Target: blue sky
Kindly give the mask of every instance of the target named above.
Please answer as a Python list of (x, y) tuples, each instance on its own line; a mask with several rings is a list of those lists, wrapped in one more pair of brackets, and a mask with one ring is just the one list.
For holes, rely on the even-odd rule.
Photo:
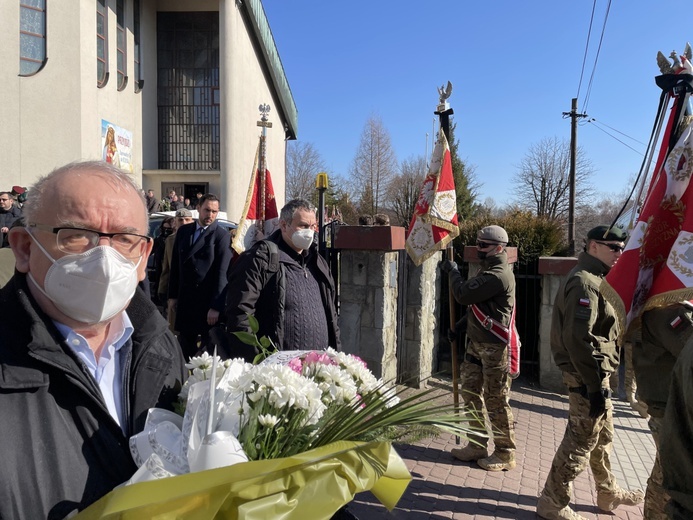
[(398, 160), (426, 154), (426, 134), (432, 134), (438, 87), (449, 81), (453, 82), (452, 105), (460, 156), (475, 167), (482, 200), (491, 196), (500, 206), (513, 200), (512, 178), (530, 146), (549, 136), (570, 139), (570, 122), (561, 115), (571, 109), (571, 99), (578, 96), (578, 111), (583, 111), (591, 77), (594, 73), (585, 111), (596, 123), (582, 122), (578, 130), (578, 142), (597, 171), (591, 182), (600, 193), (620, 193), (637, 173), (652, 126), (660, 93), (653, 79), (659, 72), (656, 53), (682, 52), (687, 41), (693, 41), (693, 31), (685, 21), (691, 4), (673, 0), (614, 0), (611, 5), (595, 70), (594, 64), (609, 1), (597, 0), (584, 75), (580, 81), (593, 2), (585, 0), (518, 0), (427, 2), (407, 0), (353, 0), (346, 2), (327, 0), (262, 0), (298, 110), (298, 140), (312, 143), (325, 161), (329, 172), (347, 176), (365, 124), (370, 116), (379, 115), (390, 134)]

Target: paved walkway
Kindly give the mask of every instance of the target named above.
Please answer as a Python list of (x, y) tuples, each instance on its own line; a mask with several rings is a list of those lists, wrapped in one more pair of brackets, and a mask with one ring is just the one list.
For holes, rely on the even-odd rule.
[[(401, 519), (414, 520), (463, 519), (536, 519), (535, 508), (538, 496), (543, 486), (556, 450), (563, 437), (567, 419), (567, 397), (540, 389), (535, 383), (519, 379), (513, 383), (511, 400), (516, 426), (517, 468), (511, 471), (498, 473), (486, 472), (473, 463), (464, 463), (456, 460), (449, 453), (456, 445), (454, 436), (445, 435), (435, 439), (427, 439), (412, 445), (396, 445), (397, 451), (405, 461), (413, 478), (405, 493), (394, 510), (390, 513), (369, 493), (358, 494), (348, 508), (359, 520)], [(612, 469), (622, 487), (644, 489), (653, 463), (655, 448), (646, 422), (623, 401), (614, 401), (615, 440), (612, 455)], [(572, 508), (587, 518), (600, 520), (613, 519), (642, 519), (642, 507), (621, 507), (612, 513), (601, 513), (596, 506), (596, 494), (591, 473), (588, 467), (575, 481)], [(448, 399), (452, 401), (450, 380), (439, 379), (431, 383), (448, 391)]]

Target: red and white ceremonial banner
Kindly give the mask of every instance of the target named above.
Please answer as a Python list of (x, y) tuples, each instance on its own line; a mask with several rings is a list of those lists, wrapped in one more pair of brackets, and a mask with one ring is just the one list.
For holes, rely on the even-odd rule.
[(428, 174), (423, 183), (410, 224), (406, 241), (406, 249), (414, 264), (418, 266), (438, 251), (442, 249), (459, 234), (458, 220), (456, 208), (456, 193), (452, 170), (450, 149), (444, 133), (441, 128), (436, 146), (434, 150)]
[(606, 277), (601, 289), (607, 298), (615, 304), (624, 332), (631, 323), (638, 321), (643, 311), (693, 298), (693, 184), (690, 179), (693, 172), (693, 122), (684, 130), (671, 151), (667, 154), (671, 134), (676, 131), (675, 121), (670, 121), (667, 127), (647, 195), (638, 219), (630, 235), (625, 251)]
[(249, 189), (244, 208), (237, 230), (232, 242), (233, 249), (239, 254), (248, 249), (257, 241), (267, 237), (279, 227), (279, 217), (270, 172), (266, 168), (264, 176), (259, 170), (258, 164), (261, 145), (259, 144), (256, 154)]

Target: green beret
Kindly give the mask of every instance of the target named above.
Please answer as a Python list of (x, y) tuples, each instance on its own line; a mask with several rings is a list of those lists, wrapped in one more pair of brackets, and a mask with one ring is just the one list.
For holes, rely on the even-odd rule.
[(609, 227), (605, 225), (600, 225), (590, 230), (587, 235), (587, 239), (595, 240), (624, 242), (626, 240), (627, 236), (626, 232), (622, 229), (617, 227)]

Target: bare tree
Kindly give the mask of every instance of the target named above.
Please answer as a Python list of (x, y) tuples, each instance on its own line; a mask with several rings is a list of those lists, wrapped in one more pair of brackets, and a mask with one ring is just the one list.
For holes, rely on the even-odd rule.
[[(568, 218), (569, 202), (570, 145), (568, 141), (554, 138), (545, 138), (531, 146), (518, 168), (518, 173), (513, 182), (516, 187), (516, 200), (520, 207), (531, 211), (539, 217), (564, 220)], [(578, 147), (576, 161), (575, 196), (576, 210), (589, 204), (593, 191), (589, 180), (593, 172), (592, 164), (585, 156), (582, 149)]]
[(375, 214), (379, 212), (385, 200), (387, 190), (391, 179), (395, 176), (397, 169), (397, 162), (389, 134), (385, 128), (381, 119), (376, 116), (371, 116), (366, 123), (357, 152), (354, 158), (351, 169), (351, 176), (355, 183), (360, 197), (359, 208), (361, 213)]
[(323, 159), (312, 143), (292, 142), (290, 141), (287, 145), (286, 186), (286, 196), (287, 200), (298, 198), (312, 200), (315, 190), (315, 182), (317, 173), (326, 170)]
[(403, 160), (400, 166), (400, 173), (393, 178), (388, 187), (388, 197), (389, 201), (388, 208), (393, 213), (394, 217), (392, 224), (407, 227), (414, 212), (415, 207), (423, 181), (426, 175), (426, 160), (424, 156), (413, 157)]
[[(579, 239), (586, 236), (587, 232), (592, 228), (598, 225), (611, 225), (612, 223), (628, 231), (631, 220), (638, 216), (633, 212), (634, 196), (629, 199), (631, 186), (635, 182), (633, 176), (627, 185), (619, 193), (601, 193), (596, 196), (594, 202), (588, 206), (582, 207), (576, 213), (576, 238)], [(615, 221), (622, 209), (623, 211), (617, 221)]]

